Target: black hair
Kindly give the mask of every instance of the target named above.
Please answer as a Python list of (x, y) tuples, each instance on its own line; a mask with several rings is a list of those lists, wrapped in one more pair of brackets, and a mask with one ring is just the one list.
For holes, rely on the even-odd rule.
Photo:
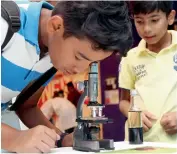
[(126, 2), (120, 1), (59, 1), (52, 12), (52, 16), (57, 15), (61, 16), (64, 21), (64, 38), (68, 37), (73, 36), (79, 39), (88, 39), (92, 44), (93, 49), (98, 50), (96, 49), (101, 49), (105, 51), (112, 51), (115, 53), (119, 52), (122, 55), (126, 55), (127, 51), (131, 48), (133, 40), (132, 39), (132, 32), (131, 21), (128, 14), (128, 8)]
[(64, 91), (62, 90), (58, 90), (60, 91), (54, 91), (54, 93), (53, 98), (60, 97), (64, 97)]
[(177, 25), (177, 18), (175, 19), (173, 24), (176, 25)]
[(152, 12), (158, 10), (156, 11), (161, 11), (165, 13), (168, 16), (173, 8), (173, 2), (171, 1), (159, 1), (153, 0), (155, 1), (132, 1), (128, 4), (130, 4), (130, 10), (132, 14), (132, 15), (136, 15), (141, 13), (144, 14), (148, 14)]

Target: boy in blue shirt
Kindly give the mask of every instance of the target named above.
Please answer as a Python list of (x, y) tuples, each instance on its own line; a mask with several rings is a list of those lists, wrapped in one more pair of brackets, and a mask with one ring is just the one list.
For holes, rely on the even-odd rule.
[[(48, 70), (53, 66), (65, 74), (75, 74), (83, 71), (88, 67), (91, 62), (103, 60), (114, 53), (125, 55), (127, 50), (130, 48), (132, 42), (131, 31), (131, 24), (128, 15), (127, 7), (125, 2), (87, 2), (82, 1), (78, 2), (70, 1), (60, 1), (53, 9), (53, 6), (45, 2), (36, 2), (20, 7), (20, 13), (21, 27), (18, 33), (15, 33), (7, 45), (3, 48), (3, 52), (1, 57), (2, 75), (2, 83), (1, 87), (2, 91), (2, 103), (5, 104), (14, 97), (18, 96), (25, 87), (28, 88), (28, 85)], [(14, 152), (48, 152), (55, 146), (55, 142), (57, 139), (57, 135), (62, 133), (46, 119), (40, 110), (36, 106), (38, 100), (44, 88), (43, 86), (30, 98), (22, 105), (18, 108), (17, 113), (22, 122), (31, 129), (24, 131), (20, 131), (2, 123), (1, 133), (2, 135), (2, 148)], [(1, 36), (2, 44), (7, 33), (8, 25), (6, 21), (1, 17)], [(68, 135), (64, 137), (62, 144), (64, 146), (72, 146), (72, 135)]]

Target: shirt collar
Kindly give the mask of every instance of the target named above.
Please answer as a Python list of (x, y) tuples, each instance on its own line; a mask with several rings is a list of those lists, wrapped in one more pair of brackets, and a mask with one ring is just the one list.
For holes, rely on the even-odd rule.
[[(137, 51), (138, 56), (144, 55), (147, 51), (148, 51), (150, 50), (146, 48), (146, 42), (143, 38), (138, 45), (138, 53)], [(170, 30), (167, 32), (171, 33), (172, 37), (172, 42), (170, 46), (166, 48), (171, 48), (172, 46), (177, 45), (177, 32), (173, 30)]]
[(42, 1), (40, 2), (33, 2), (29, 3), (28, 10), (27, 8), (26, 15), (26, 23), (24, 29), (25, 34), (23, 35), (25, 35), (25, 39), (36, 46), (37, 53), (38, 53), (39, 55), (40, 51), (38, 40), (39, 25), (41, 9), (44, 8), (48, 8), (46, 9), (52, 10), (54, 7), (50, 4), (46, 2)]
[(145, 54), (148, 49), (146, 47), (146, 42), (143, 38), (138, 45), (138, 46), (137, 50), (138, 49), (137, 53), (139, 56), (144, 54), (144, 52)]

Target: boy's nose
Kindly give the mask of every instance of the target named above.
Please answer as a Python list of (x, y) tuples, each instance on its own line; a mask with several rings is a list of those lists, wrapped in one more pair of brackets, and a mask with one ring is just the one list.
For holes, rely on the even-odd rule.
[(89, 67), (89, 64), (88, 67), (82, 66), (84, 67), (74, 67), (73, 71), (76, 73), (76, 74), (85, 72)]
[(151, 29), (149, 25), (145, 25), (144, 28), (144, 34), (147, 35), (151, 32)]

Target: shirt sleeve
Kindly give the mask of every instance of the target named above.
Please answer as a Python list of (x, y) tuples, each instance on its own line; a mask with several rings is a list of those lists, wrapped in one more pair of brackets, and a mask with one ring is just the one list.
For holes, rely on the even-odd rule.
[(135, 75), (133, 71), (133, 69), (129, 62), (127, 57), (124, 57), (124, 59), (123, 57), (119, 66), (119, 86), (120, 88), (129, 89), (134, 89), (135, 87)]

